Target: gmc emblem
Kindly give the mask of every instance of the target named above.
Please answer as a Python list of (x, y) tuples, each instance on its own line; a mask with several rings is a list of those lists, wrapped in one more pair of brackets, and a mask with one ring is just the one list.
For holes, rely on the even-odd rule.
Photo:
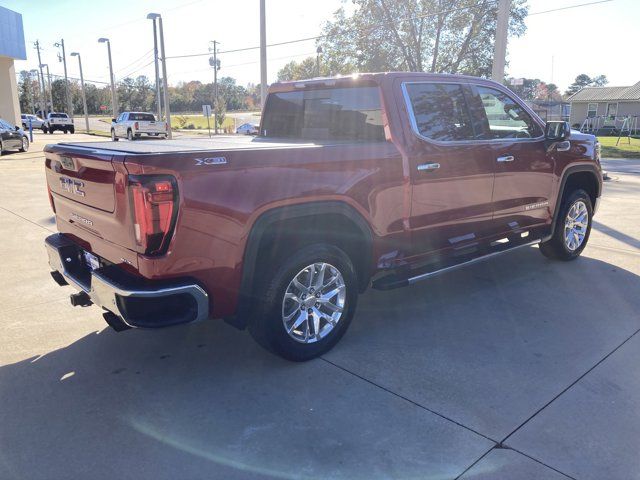
[(80, 181), (65, 177), (60, 177), (60, 181), (61, 189), (70, 193), (83, 197), (85, 196), (85, 192), (81, 189), (84, 187), (84, 183)]

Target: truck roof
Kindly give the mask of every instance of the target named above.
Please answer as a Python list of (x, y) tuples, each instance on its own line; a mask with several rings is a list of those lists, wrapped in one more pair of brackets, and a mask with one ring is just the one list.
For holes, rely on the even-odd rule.
[(406, 72), (396, 71), (394, 72), (384, 72), (358, 73), (350, 75), (330, 77), (320, 77), (303, 80), (276, 82), (270, 86), (269, 92), (277, 92), (294, 90), (306, 86), (347, 86), (379, 84), (385, 82), (391, 82), (399, 78), (410, 78), (414, 79), (418, 78), (426, 80), (457, 81), (472, 80), (475, 82), (488, 83), (497, 83), (492, 80), (484, 78), (466, 75), (439, 73), (415, 72)]

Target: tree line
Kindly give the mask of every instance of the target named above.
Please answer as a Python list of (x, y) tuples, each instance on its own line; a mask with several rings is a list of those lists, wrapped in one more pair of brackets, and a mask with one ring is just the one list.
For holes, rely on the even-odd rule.
[[(118, 107), (119, 111), (143, 111), (152, 112), (156, 111), (156, 86), (145, 75), (134, 78), (125, 78), (116, 84)], [(214, 83), (204, 83), (199, 81), (181, 82), (169, 89), (170, 108), (172, 112), (200, 112), (203, 104), (214, 105)], [(236, 110), (251, 110), (260, 108), (259, 86), (252, 84), (245, 86), (238, 85), (233, 77), (220, 77), (218, 84), (219, 111)], [(107, 115), (111, 113), (111, 85), (97, 85), (85, 82), (85, 90), (88, 114), (93, 115)], [(40, 109), (40, 97), (38, 80), (25, 71), (20, 71), (18, 80), (20, 108), (22, 112), (33, 112)], [(65, 79), (56, 79), (51, 82), (51, 93), (54, 111), (66, 112), (67, 108), (65, 97)], [(69, 80), (69, 91), (75, 115), (83, 114), (81, 87), (78, 81)], [(45, 102), (49, 103), (49, 93)]]

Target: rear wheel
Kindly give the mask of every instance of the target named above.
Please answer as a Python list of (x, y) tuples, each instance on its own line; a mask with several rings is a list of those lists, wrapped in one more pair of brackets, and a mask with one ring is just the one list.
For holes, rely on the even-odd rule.
[(68, 129), (66, 128), (64, 128), (63, 131), (64, 134), (68, 134)]
[(29, 148), (29, 141), (27, 137), (23, 135), (22, 140), (22, 145), (20, 149), (21, 152), (27, 152)]
[(74, 134), (75, 132), (75, 128), (73, 125), (69, 130), (71, 134)]
[(127, 139), (131, 141), (133, 141), (135, 137), (134, 136), (131, 130), (128, 130), (127, 133)]
[(253, 312), (249, 330), (254, 339), (268, 350), (286, 359), (294, 361), (307, 361), (330, 350), (345, 333), (352, 319), (356, 307), (358, 292), (357, 278), (352, 262), (342, 250), (328, 244), (317, 244), (304, 248), (282, 262), (275, 262), (263, 271), (254, 290), (254, 300), (259, 302)]
[(563, 200), (555, 226), (553, 237), (549, 240), (540, 244), (540, 251), (549, 258), (566, 261), (573, 260), (579, 256), (587, 245), (591, 229), (593, 213), (591, 199), (585, 190), (578, 189), (566, 196)]
[(114, 142), (119, 140), (118, 137), (117, 137), (114, 129), (111, 129), (111, 138), (113, 142), (114, 140)]

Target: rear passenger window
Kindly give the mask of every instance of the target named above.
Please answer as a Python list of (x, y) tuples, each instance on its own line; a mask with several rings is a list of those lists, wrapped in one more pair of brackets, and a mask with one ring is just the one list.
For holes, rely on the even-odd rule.
[(405, 85), (413, 115), (414, 127), (419, 134), (433, 140), (448, 141), (474, 140), (474, 132), (461, 85), (455, 84), (420, 83), (410, 83)]
[(485, 132), (484, 138), (492, 139), (511, 138), (535, 138), (542, 135), (542, 130), (529, 114), (514, 100), (503, 92), (492, 88), (476, 86), (488, 123), (488, 132)]

